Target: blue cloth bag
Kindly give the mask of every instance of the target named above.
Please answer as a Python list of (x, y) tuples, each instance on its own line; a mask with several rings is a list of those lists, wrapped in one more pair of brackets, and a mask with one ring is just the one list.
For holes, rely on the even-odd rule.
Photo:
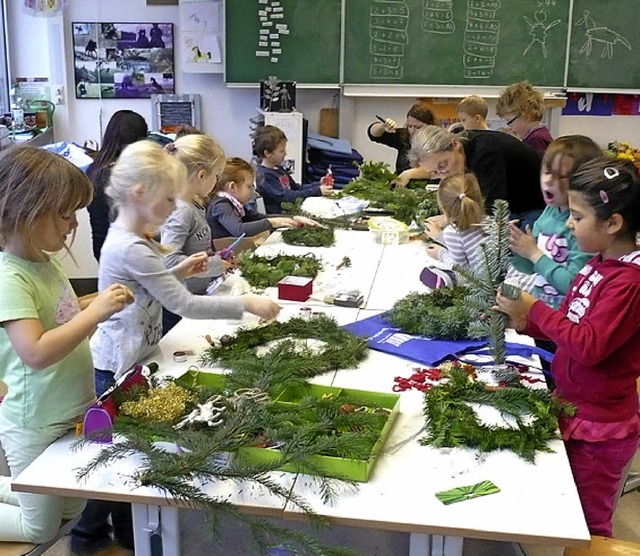
[[(426, 365), (435, 366), (448, 359), (462, 359), (466, 356), (473, 355), (490, 355), (487, 339), (460, 340), (433, 339), (407, 334), (384, 319), (383, 313), (344, 326), (344, 328), (358, 337), (366, 339), (371, 349), (391, 354)], [(522, 344), (507, 342), (507, 355), (529, 357), (535, 354), (546, 360), (551, 360), (552, 354), (539, 348)], [(473, 364), (479, 365), (484, 364), (473, 361)]]

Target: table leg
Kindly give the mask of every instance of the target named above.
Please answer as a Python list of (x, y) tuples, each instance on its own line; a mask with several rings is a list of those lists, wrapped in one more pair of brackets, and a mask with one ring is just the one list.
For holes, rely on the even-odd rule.
[(132, 513), (133, 519), (135, 552), (136, 556), (180, 556), (180, 546), (178, 516), (178, 508), (140, 504), (132, 504)]
[(463, 544), (463, 538), (459, 537), (410, 533), (410, 539), (409, 556), (462, 556)]

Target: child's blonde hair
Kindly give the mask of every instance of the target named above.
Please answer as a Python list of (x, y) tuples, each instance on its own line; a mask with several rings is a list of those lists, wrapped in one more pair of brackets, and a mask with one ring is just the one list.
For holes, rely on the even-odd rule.
[(545, 106), (544, 103), (544, 97), (542, 93), (534, 89), (532, 85), (527, 81), (522, 81), (509, 86), (503, 91), (498, 99), (496, 106), (496, 111), (499, 117), (503, 118), (508, 114), (517, 114), (524, 117), (529, 121), (541, 121), (544, 115)]
[(191, 134), (181, 136), (172, 143), (168, 144), (165, 148), (169, 153), (177, 158), (187, 168), (188, 180), (199, 170), (205, 170), (208, 175), (217, 170), (223, 168), (225, 157), (224, 152), (220, 145), (212, 138), (203, 134)]
[(251, 164), (243, 159), (238, 157), (232, 157), (227, 159), (224, 169), (219, 178), (216, 187), (217, 190), (222, 191), (226, 190), (229, 184), (233, 182), (240, 183), (244, 173), (248, 173), (251, 177), (255, 176), (255, 171)]
[(36, 251), (36, 238), (33, 233), (34, 227), (42, 217), (50, 214), (64, 215), (85, 207), (91, 202), (93, 195), (93, 186), (85, 174), (78, 168), (61, 156), (33, 147), (17, 147), (6, 150), (0, 157), (0, 246), (4, 248), (9, 237), (18, 235), (29, 248)]
[(466, 114), (472, 117), (478, 115), (485, 119), (487, 118), (488, 112), (488, 104), (483, 98), (477, 95), (469, 95), (460, 101), (457, 106), (456, 112)]
[(135, 187), (142, 186), (148, 199), (152, 202), (171, 192), (178, 195), (182, 192), (182, 188), (187, 180), (186, 166), (155, 142), (144, 140), (131, 144), (124, 149), (112, 169), (108, 186), (105, 191), (107, 195), (112, 201), (112, 208), (117, 208), (129, 202), (131, 192)]
[(442, 180), (437, 191), (437, 202), (450, 223), (454, 224), (459, 231), (464, 231), (481, 223), (485, 216), (482, 196), (477, 178), (471, 172), (448, 177)]

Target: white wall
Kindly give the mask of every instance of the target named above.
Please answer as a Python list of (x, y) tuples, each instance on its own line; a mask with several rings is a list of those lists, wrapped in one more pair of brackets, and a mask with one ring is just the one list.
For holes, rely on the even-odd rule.
[[(55, 140), (70, 140), (82, 144), (86, 139), (100, 140), (104, 128), (113, 113), (124, 108), (136, 110), (151, 124), (151, 104), (148, 99), (116, 100), (76, 100), (74, 94), (71, 25), (72, 21), (145, 21), (174, 22), (174, 34), (179, 34), (178, 6), (147, 6), (145, 0), (69, 0), (69, 6), (62, 16), (51, 18), (35, 18), (22, 11), (19, 0), (8, 2), (10, 68), (14, 77), (49, 76), (53, 83), (59, 80), (65, 84), (67, 91), (67, 103), (57, 108), (55, 115)], [(218, 139), (228, 155), (250, 158), (249, 119), (257, 113), (258, 89), (226, 88), (221, 74), (191, 74), (181, 72), (179, 62), (181, 53), (176, 51), (176, 93), (200, 93), (202, 106), (202, 129)], [(348, 140), (366, 159), (384, 161), (392, 164), (395, 159), (393, 150), (368, 142), (365, 131), (377, 113), (402, 122), (412, 98), (374, 98), (350, 97), (341, 99), (342, 121), (341, 137)], [(632, 117), (560, 117), (559, 134), (581, 133), (590, 136), (602, 146), (614, 139), (626, 141), (634, 145), (640, 145), (640, 119)], [(70, 277), (96, 277), (97, 267), (90, 249), (90, 231), (87, 214), (84, 210), (73, 251), (78, 267), (68, 257), (62, 261)], [(311, 90), (298, 88), (297, 107), (309, 121), (310, 131), (318, 130), (320, 108), (331, 107), (336, 90), (328, 89)], [(48, 49), (34, 48), (33, 36), (38, 36), (38, 44), (47, 44)]]

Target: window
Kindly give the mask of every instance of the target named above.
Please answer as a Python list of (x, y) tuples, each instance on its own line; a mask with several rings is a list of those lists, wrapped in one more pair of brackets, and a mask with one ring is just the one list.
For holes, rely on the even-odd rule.
[(9, 89), (9, 79), (7, 53), (6, 19), (6, 12), (5, 3), (3, 0), (0, 4), (0, 116), (6, 112), (10, 112), (9, 97), (8, 93)]

